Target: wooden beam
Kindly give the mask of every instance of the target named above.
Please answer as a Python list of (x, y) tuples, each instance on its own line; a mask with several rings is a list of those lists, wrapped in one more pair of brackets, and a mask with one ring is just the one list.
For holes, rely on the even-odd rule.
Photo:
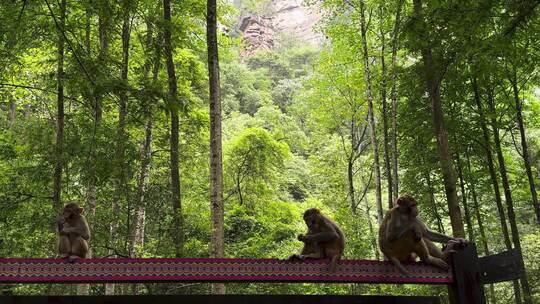
[(481, 275), (480, 265), (478, 257), (475, 243), (469, 243), (462, 249), (452, 255), (452, 262), (454, 274), (454, 283), (448, 286), (450, 302), (452, 304), (486, 304)]
[(150, 295), (148, 296), (10, 296), (0, 297), (0, 301), (4, 304), (45, 304), (49, 303), (62, 304), (92, 304), (96, 303), (119, 304), (143, 304), (166, 303), (201, 304), (213, 303), (214, 304), (311, 304), (315, 303), (320, 304), (423, 304), (440, 304), (440, 300), (438, 297), (390, 296), (371, 296), (313, 295), (169, 295)]
[(295, 262), (273, 259), (184, 259), (80, 259), (73, 264), (61, 259), (30, 259), (4, 258), (0, 261), (0, 283), (85, 283), (160, 282), (287, 282), (376, 283), (446, 284), (453, 282), (452, 272), (421, 263), (408, 263), (406, 266), (413, 275), (402, 275), (390, 262), (365, 260), (343, 260), (338, 263), (336, 272), (329, 272), (328, 260), (311, 260), (303, 262)]
[(524, 268), (522, 256), (518, 250), (514, 249), (497, 254), (483, 257), (479, 259), (482, 277), (482, 284), (488, 284), (519, 279), (523, 276)]

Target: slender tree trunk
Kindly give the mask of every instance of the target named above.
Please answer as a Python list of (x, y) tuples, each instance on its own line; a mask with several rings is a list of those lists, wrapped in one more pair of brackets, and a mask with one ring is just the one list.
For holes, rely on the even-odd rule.
[(374, 251), (374, 253), (376, 260), (380, 260), (380, 254), (379, 249), (377, 243), (377, 238), (375, 233), (371, 216), (371, 208), (367, 199), (362, 198), (365, 199), (366, 215), (368, 221), (368, 225), (371, 244)]
[[(207, 0), (207, 38), (208, 60), (209, 85), (210, 93), (210, 145), (211, 153), (210, 158), (211, 168), (211, 201), (212, 221), (213, 225), (212, 238), (213, 249), (212, 256), (216, 258), (222, 258), (224, 255), (224, 216), (223, 193), (222, 151), (221, 105), (220, 92), (219, 61), (217, 35), (217, 7), (216, 0)], [(225, 284), (213, 284), (213, 292), (216, 294), (225, 294)]]
[(476, 77), (473, 77), (472, 82), (474, 97), (476, 103), (479, 116), (480, 123), (483, 135), (484, 143), (484, 147), (486, 151), (486, 158), (491, 181), (493, 187), (496, 204), (498, 211), (501, 227), (506, 248), (508, 250), (512, 248), (509, 235), (504, 208), (502, 203), (499, 185), (495, 169), (495, 166), (491, 150), (491, 142), (487, 126), (482, 104), (481, 103), (479, 90)]
[(60, 7), (60, 15), (58, 33), (57, 50), (58, 54), (57, 69), (57, 114), (56, 135), (55, 158), (53, 194), (54, 220), (61, 213), (62, 207), (61, 197), (62, 183), (63, 158), (64, 124), (64, 76), (65, 43), (64, 36), (67, 0), (62, 0)]
[(85, 11), (85, 50), (88, 56), (91, 54), (91, 12), (89, 7), (87, 7)]
[[(465, 216), (465, 223), (466, 223), (468, 239), (472, 241), (474, 238), (474, 234), (472, 222), (469, 205), (468, 206), (467, 196), (465, 188), (465, 183), (463, 175), (463, 171), (461, 162), (461, 158), (459, 152), (455, 152), (458, 172), (458, 176), (460, 183), (460, 187)], [(455, 133), (454, 136), (455, 138)]]
[[(521, 253), (522, 251), (519, 236), (519, 232), (515, 216), (513, 201), (504, 158), (502, 151), (499, 135), (499, 131), (497, 119), (497, 115), (493, 95), (491, 88), (488, 88), (488, 96), (487, 98), (489, 111), (491, 118), (491, 123), (494, 139), (495, 148), (499, 165), (499, 169), (503, 186), (509, 221), (510, 223), (512, 239), (515, 248)], [(532, 302), (528, 280), (524, 269), (524, 273), (521, 282), (523, 288), (524, 300), (526, 304), (532, 304)], [(519, 296), (516, 293), (516, 298)]]
[(540, 226), (540, 205), (539, 205), (537, 193), (531, 168), (530, 158), (529, 154), (528, 147), (522, 113), (522, 102), (519, 97), (519, 91), (517, 83), (517, 77), (515, 71), (514, 74), (513, 79), (511, 79), (512, 86), (514, 99), (515, 103), (516, 117), (520, 133), (521, 142), (522, 150), (522, 156), (529, 184), (531, 194), (532, 202), (535, 212), (537, 222)]
[[(382, 111), (383, 121), (384, 161), (384, 165), (386, 173), (387, 184), (388, 192), (388, 209), (390, 209), (394, 206), (393, 199), (394, 196), (393, 191), (393, 185), (391, 163), (390, 156), (391, 152), (390, 150), (390, 146), (388, 142), (388, 103), (386, 100), (386, 68), (385, 57), (386, 41), (385, 43), (386, 34), (383, 29), (383, 26), (381, 22), (379, 32), (381, 36), (381, 89)], [(379, 7), (381, 11), (381, 18), (385, 19), (384, 18), (384, 9), (382, 3)]]
[[(386, 45), (385, 38), (386, 35), (383, 30), (383, 24), (380, 25), (381, 47), (380, 59), (381, 63), (381, 93), (382, 105), (383, 127), (383, 141), (385, 169), (387, 176), (388, 200), (388, 209), (391, 209), (393, 206), (393, 185), (391, 165), (389, 139), (388, 141), (389, 136), (388, 131), (389, 128), (388, 123), (388, 107), (386, 91), (387, 90), (386, 83), (386, 75), (387, 73), (385, 61), (385, 49)], [(380, 6), (381, 13), (381, 17), (384, 21), (384, 11), (382, 3)]]
[(366, 34), (367, 30), (366, 28), (365, 11), (365, 0), (360, 0), (361, 18), (361, 32), (362, 42), (363, 58), (365, 78), (367, 90), (366, 90), (368, 105), (368, 120), (370, 128), (371, 143), (373, 151), (375, 176), (376, 202), (379, 225), (382, 221), (383, 215), (381, 192), (381, 177), (379, 156), (378, 143), (376, 132), (376, 126), (374, 116), (373, 95), (370, 70), (369, 65), (369, 58)]
[[(491, 150), (491, 142), (482, 105), (481, 103), (479, 90), (476, 77), (475, 75), (472, 80), (473, 92), (479, 115), (484, 141), (484, 147), (486, 151), (486, 157), (488, 165), (488, 169), (493, 187), (497, 209), (498, 209), (499, 218), (501, 223), (501, 228), (505, 245), (507, 250), (512, 249), (512, 246), (506, 221), (506, 217), (503, 206), (497, 177), (493, 158)], [(518, 279), (514, 280), (513, 285), (516, 304), (521, 304), (521, 293)]]
[[(125, 130), (126, 122), (128, 95), (123, 89), (119, 94), (118, 123), (117, 136), (116, 157), (115, 155), (116, 163), (115, 190), (112, 202), (112, 214), (118, 215), (120, 211), (120, 206), (122, 203), (122, 198), (127, 192), (125, 157), (125, 147), (126, 137)], [(127, 0), (124, 0), (122, 7), (123, 11), (122, 40), (122, 61), (120, 75), (120, 79), (127, 84), (128, 79), (129, 61), (130, 25), (130, 15)], [(110, 219), (109, 228), (109, 246), (108, 255), (113, 256), (115, 252), (117, 240), (118, 228), (119, 225), (117, 216)], [(105, 295), (111, 295), (115, 294), (115, 284), (106, 284), (105, 289)]]
[(430, 200), (434, 213), (437, 222), (438, 230), (439, 232), (445, 234), (445, 231), (441, 216), (439, 213), (439, 207), (435, 199), (433, 185), (431, 180), (430, 173), (429, 171), (425, 171), (424, 173), (426, 180), (426, 181), (428, 188)]
[(351, 210), (355, 211), (356, 207), (356, 198), (354, 186), (354, 164), (352, 155), (352, 151), (351, 154), (348, 158), (348, 164), (347, 168), (348, 178), (348, 189), (351, 206)]
[[(152, 107), (149, 107), (147, 122), (145, 128), (145, 137), (141, 147), (141, 167), (138, 180), (137, 193), (137, 197), (133, 221), (134, 225), (130, 249), (130, 256), (135, 256), (135, 247), (144, 245), (145, 213), (146, 215), (146, 196), (149, 179), (149, 174), (152, 155), (152, 145), (154, 120), (152, 112)], [(154, 45), (155, 53), (152, 83), (156, 83), (158, 76), (161, 55), (158, 42), (154, 43), (153, 34), (153, 26), (152, 22), (147, 22), (147, 29), (146, 46), (149, 51)], [(148, 77), (152, 63), (152, 60), (146, 59), (143, 71), (144, 77), (146, 81), (150, 81)]]
[[(486, 235), (481, 216), (480, 209), (476, 192), (475, 188), (475, 182), (473, 178), (472, 179), (472, 174), (469, 154), (468, 154), (466, 150), (467, 168), (467, 175), (469, 176), (468, 180), (473, 202), (474, 211), (476, 216), (479, 231), (483, 250), (484, 250), (484, 255), (487, 256), (491, 254), (489, 249)], [(494, 288), (494, 284), (489, 284), (489, 298), (491, 304), (496, 304), (496, 297)]]
[(397, 135), (397, 61), (398, 39), (399, 29), (401, 25), (401, 12), (404, 0), (399, 0), (397, 9), (392, 37), (392, 58), (391, 62), (392, 76), (392, 88), (391, 92), (392, 106), (391, 112), (392, 120), (392, 134), (391, 138), (392, 152), (392, 170), (393, 172), (392, 177), (393, 201), (395, 201), (399, 194), (398, 165)]
[[(148, 116), (145, 131), (145, 138), (141, 148), (141, 167), (138, 182), (137, 193), (137, 197), (133, 221), (134, 225), (130, 249), (129, 251), (131, 257), (137, 256), (136, 251), (137, 247), (144, 247), (145, 241), (146, 207), (146, 196), (149, 182), (150, 168), (152, 157), (152, 146), (154, 119), (152, 111), (154, 107), (150, 106), (147, 114)], [(154, 48), (154, 61), (152, 83), (155, 84), (158, 79), (161, 57), (160, 47), (161, 35), (158, 34), (157, 42), (153, 38), (153, 23), (148, 20), (147, 28), (146, 46), (148, 50)], [(146, 59), (143, 71), (144, 77), (149, 82), (148, 77), (153, 60)], [(132, 294), (139, 294), (139, 289), (138, 284), (132, 284)]]
[[(434, 61), (431, 48), (428, 42), (424, 42), (421, 47), (421, 51), (424, 63), (424, 70), (428, 93), (432, 103), (432, 107), (433, 121), (437, 138), (437, 142), (440, 164), (443, 177), (449, 212), (453, 233), (455, 237), (464, 237), (465, 235), (458, 199), (456, 188), (456, 180), (452, 164), (450, 148), (448, 144), (448, 138), (444, 123), (444, 116), (440, 91), (439, 72)], [(429, 38), (426, 29), (427, 26), (423, 18), (422, 11), (422, 0), (414, 0), (414, 14), (417, 21), (421, 23), (422, 32), (421, 36)]]
[[(93, 116), (94, 122), (92, 138), (92, 145), (89, 157), (88, 166), (88, 184), (86, 196), (87, 212), (89, 216), (90, 229), (92, 229), (92, 220), (95, 214), (97, 202), (97, 174), (96, 170), (97, 156), (96, 150), (94, 146), (96, 143), (96, 137), (101, 127), (102, 113), (101, 98), (100, 93), (94, 91), (92, 95), (93, 101)], [(100, 46), (99, 50), (98, 61), (101, 66), (107, 66), (107, 61), (109, 45), (108, 37), (109, 19), (107, 9), (105, 6), (106, 2), (101, 2), (98, 7), (102, 8), (98, 12), (98, 33)], [(89, 256), (92, 255), (91, 245), (90, 247)]]
[(175, 247), (175, 256), (180, 258), (183, 254), (183, 221), (181, 205), (180, 180), (179, 169), (179, 119), (178, 112), (180, 105), (178, 100), (177, 87), (177, 82), (173, 58), (173, 54), (171, 28), (171, 17), (170, 0), (163, 0), (164, 16), (165, 23), (164, 32), (164, 45), (167, 67), (169, 91), (169, 99), (171, 120), (170, 139), (171, 193), (171, 198), (173, 210), (173, 219), (174, 223), (173, 236)]

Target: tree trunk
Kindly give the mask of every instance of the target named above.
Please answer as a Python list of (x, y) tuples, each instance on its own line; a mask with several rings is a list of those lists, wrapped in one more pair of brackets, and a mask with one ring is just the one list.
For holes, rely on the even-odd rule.
[[(123, 196), (127, 193), (126, 171), (125, 160), (125, 147), (126, 137), (125, 130), (126, 122), (128, 97), (126, 92), (123, 88), (119, 94), (118, 123), (117, 135), (116, 158), (115, 190), (112, 202), (112, 214), (117, 215), (119, 214)], [(130, 25), (131, 20), (127, 0), (124, 0), (122, 7), (123, 11), (122, 40), (122, 61), (120, 75), (120, 79), (127, 85), (128, 78), (129, 62)], [(110, 219), (109, 228), (109, 246), (108, 255), (113, 256), (116, 248), (118, 228), (118, 219), (116, 216)], [(111, 295), (115, 294), (115, 284), (106, 284), (105, 295)], [(129, 230), (129, 221), (128, 223), (128, 232)]]
[(348, 161), (347, 169), (348, 183), (348, 192), (350, 200), (351, 206), (351, 210), (355, 211), (356, 207), (356, 198), (354, 186), (354, 164), (352, 155), (352, 151), (350, 156), (349, 154)]
[(369, 58), (366, 34), (367, 30), (366, 28), (365, 11), (365, 0), (360, 0), (361, 18), (361, 32), (362, 42), (363, 58), (365, 79), (367, 88), (366, 92), (368, 104), (368, 120), (370, 128), (371, 143), (373, 151), (375, 176), (376, 200), (378, 219), (378, 223), (382, 224), (383, 213), (381, 193), (381, 177), (379, 156), (378, 143), (376, 135), (376, 126), (374, 116), (373, 95), (370, 70), (369, 65)]
[[(493, 158), (491, 150), (491, 142), (480, 98), (480, 95), (476, 77), (475, 75), (472, 80), (473, 92), (479, 115), (484, 141), (484, 147), (486, 151), (486, 157), (488, 165), (488, 169), (493, 187), (497, 209), (498, 209), (499, 218), (501, 223), (501, 227), (505, 244), (507, 250), (510, 250), (512, 247), (509, 235), (504, 209), (501, 198), (500, 191)], [(514, 280), (513, 284), (516, 304), (521, 304), (521, 293), (518, 280)]]
[[(515, 216), (513, 201), (504, 158), (502, 151), (499, 135), (499, 131), (497, 119), (497, 115), (493, 95), (491, 88), (488, 88), (488, 93), (487, 100), (491, 119), (491, 123), (494, 139), (495, 148), (499, 165), (499, 170), (503, 186), (509, 221), (510, 223), (512, 239), (515, 248), (521, 253), (521, 245), (519, 237), (519, 232)], [(524, 269), (524, 273), (521, 282), (523, 289), (524, 299), (526, 304), (532, 304), (532, 302), (528, 280)], [(518, 294), (516, 294), (516, 298), (518, 298)]]
[(491, 150), (491, 142), (482, 105), (481, 103), (479, 90), (476, 77), (473, 77), (472, 82), (474, 97), (478, 111), (484, 142), (484, 147), (486, 151), (486, 158), (491, 181), (493, 186), (496, 204), (498, 211), (501, 227), (506, 248), (508, 250), (512, 248), (506, 221), (506, 217), (502, 203), (497, 175), (496, 175), (494, 162)]
[(171, 199), (173, 210), (173, 219), (174, 223), (173, 236), (176, 257), (181, 257), (183, 253), (183, 221), (181, 205), (180, 180), (179, 169), (179, 119), (178, 112), (180, 105), (178, 100), (177, 87), (177, 82), (173, 58), (173, 54), (171, 28), (171, 17), (170, 0), (163, 0), (164, 16), (165, 23), (164, 28), (164, 46), (167, 66), (169, 95), (169, 105), (171, 117), (170, 142), (170, 151)]
[(85, 10), (85, 50), (88, 57), (91, 53), (91, 12), (89, 7), (88, 6)]
[(531, 194), (532, 202), (535, 212), (537, 222), (540, 226), (540, 207), (537, 194), (531, 167), (530, 159), (524, 124), (522, 114), (522, 102), (519, 97), (519, 91), (517, 83), (517, 77), (514, 71), (514, 76), (511, 80), (515, 104), (516, 116), (517, 121), (520, 133), (521, 142), (522, 150), (522, 156), (529, 184)]
[(445, 234), (445, 231), (441, 216), (438, 211), (439, 207), (435, 199), (433, 186), (432, 183), (429, 171), (425, 171), (424, 173), (426, 180), (426, 181), (428, 188), (431, 205), (432, 205), (437, 223), (438, 228), (438, 232)]
[[(100, 94), (96, 92), (92, 92), (93, 104), (92, 106), (94, 123), (93, 129), (91, 150), (89, 154), (88, 169), (88, 184), (86, 196), (87, 211), (90, 221), (90, 228), (92, 228), (92, 220), (95, 214), (97, 202), (97, 173), (95, 168), (97, 160), (96, 149), (94, 146), (96, 143), (96, 136), (101, 126), (102, 115), (101, 98)], [(108, 35), (109, 21), (108, 12), (104, 12), (108, 9), (104, 7), (106, 2), (103, 2), (98, 6), (102, 9), (98, 11), (98, 29), (100, 48), (99, 50), (98, 61), (102, 66), (106, 66), (109, 46)], [(92, 256), (91, 245), (90, 247), (89, 255)]]
[[(208, 60), (209, 85), (210, 95), (210, 145), (211, 153), (210, 157), (211, 169), (211, 206), (213, 227), (212, 234), (212, 243), (213, 247), (212, 256), (216, 258), (222, 258), (224, 255), (224, 216), (223, 193), (222, 151), (221, 105), (220, 94), (219, 61), (217, 35), (217, 7), (216, 0), (207, 0), (207, 38)], [(213, 290), (214, 294), (225, 294), (225, 284), (213, 284)]]
[(392, 151), (392, 170), (393, 172), (392, 177), (393, 201), (395, 201), (399, 195), (398, 166), (397, 134), (397, 63), (398, 36), (401, 20), (401, 12), (404, 0), (399, 0), (397, 9), (392, 37), (392, 85), (391, 95), (392, 103), (392, 135), (391, 139)]
[[(479, 231), (483, 250), (485, 256), (489, 256), (491, 254), (488, 245), (487, 239), (480, 212), (480, 209), (476, 192), (475, 187), (475, 182), (472, 178), (472, 174), (470, 160), (470, 158), (466, 150), (467, 168), (467, 175), (469, 176), (468, 180), (473, 202), (474, 211), (476, 216)], [(496, 297), (494, 288), (494, 284), (489, 284), (489, 298), (491, 304), (496, 304)]]
[[(450, 148), (448, 144), (448, 138), (444, 123), (444, 115), (442, 107), (442, 102), (440, 94), (440, 73), (437, 69), (432, 54), (431, 47), (426, 42), (421, 45), (421, 51), (424, 63), (424, 71), (427, 88), (432, 104), (433, 121), (437, 138), (437, 142), (440, 164), (443, 177), (449, 212), (453, 233), (455, 237), (464, 237), (465, 235), (458, 199), (456, 188), (456, 180), (452, 164)], [(422, 32), (421, 36), (428, 37), (426, 30), (427, 26), (423, 18), (422, 11), (422, 4), (421, 0), (414, 0), (414, 14), (418, 22), (421, 23)]]
[[(368, 221), (369, 235), (372, 247), (373, 247), (374, 253), (376, 260), (380, 260), (380, 254), (379, 249), (377, 243), (377, 239), (376, 235), (374, 231), (373, 225), (371, 217), (371, 208), (367, 199), (365, 199), (366, 205), (365, 204), (366, 210), (366, 216)], [(364, 199), (363, 197), (361, 200)]]
[[(385, 37), (386, 35), (383, 30), (383, 26), (381, 23), (380, 27), (381, 45), (380, 57), (381, 65), (381, 92), (382, 106), (383, 128), (384, 155), (385, 169), (387, 177), (388, 199), (388, 209), (391, 209), (393, 206), (393, 185), (391, 165), (389, 139), (388, 141), (389, 136), (388, 131), (389, 128), (388, 123), (388, 108), (386, 92), (386, 73), (387, 75), (385, 60)], [(384, 18), (384, 11), (382, 3), (380, 6), (381, 14), (381, 18), (385, 19)]]
[[(458, 172), (458, 176), (460, 183), (460, 187), (465, 216), (465, 223), (466, 223), (468, 239), (472, 241), (473, 239), (474, 241), (474, 234), (469, 205), (468, 206), (467, 196), (465, 188), (465, 182), (464, 180), (462, 167), (461, 160), (459, 152), (456, 152), (456, 159)], [(455, 133), (454, 136), (455, 138)]]
[(57, 50), (58, 54), (57, 71), (57, 115), (56, 134), (55, 159), (53, 193), (53, 201), (54, 213), (53, 220), (55, 221), (57, 216), (61, 214), (62, 206), (61, 198), (62, 182), (63, 157), (64, 125), (64, 74), (65, 44), (64, 35), (66, 15), (66, 0), (62, 0), (60, 7), (60, 18), (58, 26), (58, 33)]

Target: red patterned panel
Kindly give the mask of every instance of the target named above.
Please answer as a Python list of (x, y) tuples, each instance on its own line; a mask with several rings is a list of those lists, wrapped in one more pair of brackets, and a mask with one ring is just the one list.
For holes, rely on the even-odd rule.
[(450, 270), (446, 271), (420, 263), (411, 263), (406, 266), (413, 275), (409, 276), (399, 273), (391, 263), (387, 262), (364, 260), (343, 260), (339, 262), (335, 273), (329, 273), (327, 260), (313, 260), (302, 262), (294, 262), (272, 259), (212, 259), (208, 258), (196, 259), (189, 258), (129, 259), (81, 259), (69, 264), (66, 260), (56, 259), (38, 259), (4, 258), (0, 261), (0, 283), (99, 282), (163, 282), (172, 281), (213, 282), (236, 281), (273, 282), (343, 282), (366, 283), (398, 283), (443, 284), (452, 283), (452, 275)]

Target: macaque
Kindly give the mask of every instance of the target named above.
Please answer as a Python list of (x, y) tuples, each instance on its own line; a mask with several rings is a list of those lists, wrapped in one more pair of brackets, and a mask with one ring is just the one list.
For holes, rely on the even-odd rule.
[(312, 208), (307, 210), (306, 210), (303, 217), (308, 229), (307, 233), (298, 235), (298, 240), (299, 240), (305, 243), (300, 255), (294, 254), (288, 259), (293, 260), (298, 259), (303, 260), (308, 258), (317, 259), (330, 258), (330, 271), (333, 272), (336, 270), (336, 263), (341, 257), (343, 253), (345, 245), (345, 239), (342, 231), (337, 224), (325, 216), (316, 208)]
[[(384, 255), (403, 273), (410, 274), (401, 263), (407, 261), (415, 261), (416, 257), (420, 257), (420, 260), (444, 269), (449, 269), (449, 265), (445, 262), (451, 253), (457, 252), (453, 248), (458, 248), (466, 242), (464, 239), (451, 237), (429, 230), (418, 216), (417, 202), (411, 195), (405, 195), (398, 198), (396, 202), (396, 206), (389, 210), (384, 218), (379, 230), (379, 242), (380, 248)], [(437, 242), (451, 245), (443, 252), (432, 242)]]
[(71, 263), (78, 258), (85, 258), (89, 250), (88, 243), (90, 236), (89, 226), (85, 218), (82, 214), (84, 210), (75, 203), (68, 203), (63, 210), (63, 217), (58, 221), (59, 239), (59, 252), (61, 258), (68, 258)]

